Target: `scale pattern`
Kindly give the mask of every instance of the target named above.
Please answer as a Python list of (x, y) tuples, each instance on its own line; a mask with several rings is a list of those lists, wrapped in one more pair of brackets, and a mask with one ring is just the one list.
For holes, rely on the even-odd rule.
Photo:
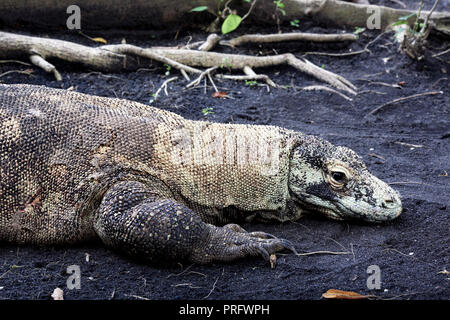
[[(202, 263), (216, 260), (227, 261), (251, 255), (260, 255), (267, 259), (270, 253), (292, 247), (289, 242), (263, 233), (248, 233), (232, 224), (216, 227), (235, 220), (295, 220), (301, 216), (304, 208), (296, 204), (291, 194), (293, 153), (303, 145), (301, 156), (311, 168), (322, 163), (318, 159), (339, 149), (322, 140), (278, 127), (215, 123), (187, 120), (173, 113), (127, 100), (92, 96), (71, 91), (28, 85), (0, 85), (0, 240), (18, 243), (51, 244), (72, 243), (99, 237), (111, 247), (152, 261), (156, 258), (185, 259)], [(304, 174), (296, 183), (308, 184)], [(365, 170), (363, 163), (357, 163), (361, 170)], [(348, 157), (348, 152), (343, 152), (341, 158)]]

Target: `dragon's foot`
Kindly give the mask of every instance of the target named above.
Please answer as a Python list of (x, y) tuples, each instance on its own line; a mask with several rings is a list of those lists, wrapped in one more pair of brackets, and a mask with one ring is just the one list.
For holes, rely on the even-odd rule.
[(232, 261), (237, 259), (255, 256), (262, 256), (265, 260), (270, 261), (270, 255), (277, 252), (285, 250), (289, 250), (296, 253), (296, 250), (288, 240), (277, 238), (270, 234), (263, 232), (248, 232), (238, 225), (234, 224), (229, 224), (222, 227), (217, 227), (212, 225), (208, 225), (209, 231), (207, 237), (198, 242), (190, 257), (191, 261), (199, 263), (207, 263), (213, 261)]

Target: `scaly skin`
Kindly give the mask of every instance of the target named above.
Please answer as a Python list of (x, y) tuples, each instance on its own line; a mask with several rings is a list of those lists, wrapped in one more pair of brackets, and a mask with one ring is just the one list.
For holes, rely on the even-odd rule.
[(239, 258), (258, 255), (268, 259), (270, 254), (285, 249), (295, 251), (289, 242), (262, 232), (247, 233), (232, 221), (294, 221), (305, 212), (318, 212), (335, 219), (359, 219), (376, 222), (393, 219), (401, 213), (401, 202), (397, 192), (369, 173), (361, 158), (348, 148), (334, 146), (319, 138), (272, 126), (223, 124), (186, 120), (175, 114), (131, 101), (91, 96), (74, 92), (29, 85), (0, 85), (0, 240), (18, 243), (51, 244), (77, 242), (99, 237), (110, 247), (147, 260), (188, 260), (194, 262), (229, 261)]

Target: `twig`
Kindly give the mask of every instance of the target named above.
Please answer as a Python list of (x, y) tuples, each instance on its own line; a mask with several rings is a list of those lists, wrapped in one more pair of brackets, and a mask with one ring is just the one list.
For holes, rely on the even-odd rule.
[(362, 50), (355, 51), (353, 52), (337, 53), (317, 52), (306, 52), (301, 56), (312, 55), (317, 55), (336, 56), (336, 57), (343, 56), (350, 56), (364, 53), (365, 52), (371, 53), (371, 51), (367, 48), (374, 43), (382, 36), (387, 33), (392, 31), (386, 31), (381, 33), (371, 41), (368, 43), (366, 45)]
[(178, 283), (180, 284), (170, 285), (173, 287), (180, 287), (187, 286), (192, 289), (196, 289), (203, 288), (199, 286), (195, 286), (191, 283)]
[(154, 96), (154, 101), (156, 101), (159, 94), (162, 89), (164, 89), (166, 96), (168, 95), (167, 88), (167, 84), (172, 81), (176, 80), (179, 78), (176, 76), (171, 78), (170, 78), (164, 81), (160, 87), (156, 92)]
[(243, 16), (241, 21), (245, 20), (249, 15), (253, 9), (257, 1), (258, 0), (253, 0), (247, 13)]
[[(208, 294), (204, 297), (201, 299), (206, 299), (211, 295), (214, 290), (217, 283), (221, 275), (220, 275), (216, 278), (215, 282), (214, 282), (212, 287)], [(223, 276), (224, 269), (222, 269), (222, 274)]]
[(396, 141), (393, 143), (406, 146), (415, 148), (419, 148), (424, 147), (423, 145), (419, 145), (406, 143), (398, 141)]
[(378, 85), (401, 89), (402, 87), (400, 85), (396, 84), (391, 84), (383, 82), (369, 80), (363, 79), (359, 79), (357, 80), (366, 81), (370, 83), (368, 84), (374, 85)]
[(368, 114), (372, 115), (374, 114), (383, 108), (387, 106), (395, 103), (404, 101), (410, 99), (416, 98), (422, 96), (430, 95), (443, 94), (443, 92), (441, 91), (430, 91), (432, 92), (428, 92), (417, 94), (416, 94), (409, 96), (396, 99), (381, 105), (369, 112)]
[(126, 294), (125, 296), (131, 297), (141, 300), (151, 300), (151, 299), (144, 297), (136, 295), (130, 295)]
[(369, 156), (377, 158), (385, 162), (386, 162), (386, 159), (383, 157), (374, 153), (369, 153)]
[(315, 252), (297, 253), (294, 255), (299, 256), (306, 256), (318, 254), (323, 254), (340, 255), (345, 255), (352, 254), (352, 252), (344, 251), (346, 252), (342, 252), (324, 251), (315, 251)]
[[(274, 86), (272, 87), (277, 87), (277, 86), (267, 75), (261, 74), (257, 74), (253, 76), (249, 75), (232, 75), (216, 74), (215, 76), (216, 78), (233, 80), (240, 81), (256, 80), (260, 80), (264, 81), (269, 85)], [(268, 83), (270, 82), (271, 84)]]
[(0, 73), (0, 78), (9, 74), (15, 73), (24, 74), (29, 76), (33, 76), (32, 75), (30, 72), (19, 70), (10, 70), (5, 72), (1, 74)]
[(0, 60), (0, 63), (16, 63), (28, 66), (31, 66), (31, 64), (17, 60)]
[(180, 72), (184, 78), (188, 81), (190, 81), (190, 78), (184, 69), (180, 69)]
[(439, 0), (436, 0), (433, 6), (427, 15), (425, 19), (422, 27), (420, 32), (423, 33), (424, 33), (427, 27), (429, 19), (431, 15), (436, 8), (437, 4), (438, 4)]
[(363, 91), (359, 91), (358, 94), (373, 93), (378, 94), (385, 95), (388, 93), (372, 90), (361, 90)]
[(432, 55), (432, 57), (438, 57), (447, 53), (450, 52), (450, 48), (446, 50), (436, 54)]
[(127, 81), (126, 79), (111, 75), (106, 75), (100, 72), (92, 71), (94, 72), (91, 72), (81, 75), (80, 78), (84, 78), (92, 74), (100, 75), (101, 76), (106, 78), (110, 78), (117, 79), (123, 81)]
[(411, 181), (400, 181), (396, 182), (391, 182), (386, 184), (391, 185), (400, 185), (405, 184), (405, 185), (409, 184), (413, 184), (424, 185), (430, 186), (429, 184), (421, 182)]
[(53, 73), (54, 76), (57, 81), (62, 81), (62, 77), (54, 65), (48, 62), (38, 54), (32, 54), (29, 58), (32, 63), (36, 66), (41, 68), (45, 71), (49, 73)]
[(351, 252), (353, 256), (353, 261), (355, 262), (356, 261), (353, 245), (353, 243), (351, 243), (350, 242)]
[(189, 265), (186, 269), (185, 269), (181, 272), (177, 274), (173, 274), (173, 273), (170, 274), (166, 277), (167, 279), (173, 276), (179, 276), (187, 272), (194, 264)]
[(434, 88), (440, 81), (444, 80), (448, 80), (448, 78), (446, 77), (442, 77), (444, 78), (441, 78), (434, 82), (431, 86), (431, 88)]
[(254, 77), (255, 79), (258, 78), (265, 81), (268, 85), (273, 87), (277, 87), (277, 85), (266, 75), (258, 75), (254, 72), (252, 68), (248, 66), (244, 66), (243, 71), (247, 76)]
[(217, 69), (218, 67), (219, 66), (215, 66), (210, 68), (209, 68), (201, 73), (200, 73), (199, 77), (195, 79), (195, 80), (191, 82), (187, 85), (186, 84), (186, 88), (191, 88), (189, 87), (197, 86), (204, 77), (211, 72)]
[(304, 87), (299, 89), (308, 91), (315, 90), (323, 90), (331, 92), (337, 94), (345, 99), (349, 101), (352, 101), (352, 99), (341, 93), (335, 90), (324, 86), (318, 85), (313, 85), (311, 86)]
[(385, 248), (387, 249), (383, 249), (387, 251), (392, 251), (400, 254), (404, 256), (405, 256), (416, 259), (413, 255), (407, 254), (404, 253), (394, 248)]
[(214, 88), (215, 92), (218, 92), (218, 90), (212, 78), (210, 73), (207, 73), (207, 76), (210, 82)]

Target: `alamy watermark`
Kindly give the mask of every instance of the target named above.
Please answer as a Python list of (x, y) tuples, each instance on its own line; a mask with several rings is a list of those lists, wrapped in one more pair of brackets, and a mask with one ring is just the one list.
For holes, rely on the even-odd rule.
[(267, 132), (262, 135), (250, 128), (241, 131), (242, 127), (236, 128), (203, 127), (197, 126), (192, 129), (194, 130), (182, 129), (174, 130), (169, 133), (172, 144), (170, 151), (170, 161), (175, 165), (183, 166), (220, 165), (231, 165), (244, 167), (253, 165), (258, 166), (258, 172), (262, 175), (275, 175), (279, 173), (279, 167), (281, 148), (281, 136), (274, 132)]
[(381, 29), (381, 12), (380, 7), (377, 6), (367, 7), (367, 14), (369, 14), (369, 16), (366, 21), (366, 27), (371, 30), (374, 29)]
[[(66, 8), (66, 13), (70, 15), (66, 21), (66, 25), (69, 30), (75, 30), (73, 29), (80, 30), (81, 28), (81, 10), (78, 5), (72, 4)], [(381, 29), (381, 10), (379, 6), (371, 6), (367, 8), (367, 14), (369, 15), (366, 21), (366, 27), (371, 30), (374, 29)]]
[(69, 290), (77, 289), (81, 289), (81, 273), (80, 266), (78, 265), (71, 265), (66, 268), (66, 273), (71, 275), (67, 278), (66, 285)]
[(368, 289), (371, 290), (377, 289), (377, 290), (381, 289), (381, 270), (379, 266), (377, 265), (371, 265), (367, 267), (366, 273), (369, 274), (368, 279), (367, 277), (366, 284)]
[(81, 10), (79, 6), (75, 5), (71, 5), (67, 7), (66, 12), (66, 13), (71, 15), (66, 19), (66, 25), (69, 30), (75, 30), (73, 29), (80, 30), (81, 28)]

